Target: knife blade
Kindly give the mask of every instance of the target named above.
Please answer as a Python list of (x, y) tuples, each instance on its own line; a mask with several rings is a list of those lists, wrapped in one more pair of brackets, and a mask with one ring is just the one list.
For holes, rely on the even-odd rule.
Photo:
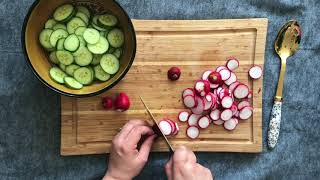
[(141, 96), (140, 95), (140, 100), (141, 100), (147, 112), (151, 118), (155, 125), (155, 126), (161, 134), (161, 135), (164, 139), (168, 147), (171, 154), (175, 151), (174, 150), (171, 145), (169, 141), (165, 135), (163, 133), (158, 125), (158, 124), (155, 119), (153, 115), (146, 104)]

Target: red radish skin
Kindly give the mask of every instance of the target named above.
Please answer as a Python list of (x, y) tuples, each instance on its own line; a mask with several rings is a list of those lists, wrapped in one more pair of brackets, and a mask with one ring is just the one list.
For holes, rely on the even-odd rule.
[(215, 89), (219, 87), (221, 85), (217, 84), (214, 84), (210, 83), (210, 87), (211, 89)]
[(234, 101), (233, 103), (230, 109), (231, 109), (233, 115), (235, 115), (238, 110), (237, 105)]
[(211, 102), (212, 100), (211, 92), (209, 93), (205, 96), (206, 100)]
[(210, 92), (210, 85), (209, 81), (202, 80), (199, 80), (195, 83), (195, 87), (194, 88), (197, 93), (201, 96), (204, 96)]
[(227, 67), (223, 66), (219, 66), (216, 68), (216, 72), (218, 72), (223, 69), (227, 69)]
[(220, 119), (212, 122), (214, 123), (212, 124), (220, 125), (224, 124), (225, 121), (224, 121)]
[(223, 69), (219, 71), (220, 75), (221, 75), (221, 79), (224, 81), (230, 78), (231, 77), (231, 73), (230, 70), (226, 69)]
[(243, 84), (240, 84), (235, 88), (233, 93), (236, 98), (241, 99), (242, 99), (248, 96), (249, 92), (249, 90), (248, 86), (247, 86)]
[(183, 90), (182, 96), (183, 98), (188, 95), (196, 96), (195, 95), (194, 89), (190, 88), (186, 88), (188, 89)]
[[(212, 106), (213, 102), (212, 101), (208, 101), (207, 98), (203, 97), (203, 100), (205, 103), (204, 109), (205, 111), (210, 109)], [(210, 95), (209, 94), (209, 96), (210, 96)]]
[(243, 120), (247, 120), (248, 119), (252, 116), (253, 112), (253, 108), (251, 107), (245, 107), (241, 109), (239, 113), (239, 118)]
[(189, 116), (188, 123), (188, 125), (191, 126), (196, 126), (198, 121), (201, 116), (202, 115), (192, 114)]
[(170, 135), (172, 135), (176, 130), (175, 122), (170, 119), (162, 119), (168, 122), (171, 126), (172, 131)]
[(183, 101), (184, 105), (188, 108), (192, 108), (197, 106), (197, 102), (194, 96), (188, 95), (185, 97), (184, 97)]
[(232, 118), (232, 121), (233, 119), (236, 123), (237, 125), (239, 122), (240, 121), (236, 118)]
[(119, 93), (119, 94), (116, 98), (114, 103), (115, 107), (116, 110), (122, 112), (128, 110), (130, 107), (130, 100), (128, 96), (125, 93), (121, 92), (123, 93)]
[(191, 108), (191, 111), (195, 114), (202, 114), (204, 110), (205, 104), (204, 100), (200, 97), (196, 96), (196, 98), (197, 106), (193, 108)]
[(232, 104), (233, 106), (233, 101), (232, 97), (228, 96), (224, 96), (221, 101), (221, 104), (223, 108), (228, 108), (226, 109), (231, 108)]
[(220, 119), (220, 110), (216, 109), (214, 110), (212, 110), (210, 114), (210, 118), (214, 121), (216, 121)]
[(191, 139), (195, 139), (199, 136), (200, 132), (198, 128), (199, 127), (193, 126), (189, 126), (187, 129), (186, 133), (189, 138)]
[(237, 81), (233, 83), (229, 86), (229, 90), (233, 93), (233, 91), (240, 83)]
[(165, 120), (161, 120), (163, 121), (160, 121), (158, 125), (159, 125), (159, 127), (164, 135), (169, 136), (172, 132), (172, 128), (171, 124), (167, 121)]
[(230, 131), (235, 129), (237, 125), (236, 121), (232, 119), (228, 120), (224, 122), (224, 127), (225, 129)]
[(173, 135), (177, 135), (179, 133), (180, 127), (179, 129), (178, 123), (175, 123), (175, 133), (174, 131)]
[(201, 117), (198, 121), (198, 127), (202, 128), (203, 129), (208, 128), (210, 124), (210, 118), (208, 116), (205, 116)]
[(226, 65), (228, 69), (232, 71), (236, 70), (239, 66), (239, 62), (236, 58), (232, 57), (229, 57), (227, 60), (227, 65)]
[(221, 90), (223, 90), (223, 88), (221, 87), (219, 87), (216, 92), (217, 92), (217, 95), (219, 95)]
[(233, 83), (237, 81), (237, 77), (235, 73), (231, 72), (231, 74), (230, 78), (225, 81), (225, 84), (229, 86)]
[(231, 119), (232, 117), (232, 111), (229, 109), (224, 109), (221, 113), (220, 115), (220, 119), (226, 121)]
[(248, 101), (245, 100), (241, 101), (238, 105), (238, 109), (241, 110), (242, 108), (250, 106), (250, 103)]
[(248, 95), (247, 98), (251, 99), (253, 96), (253, 91), (250, 90)]
[(263, 71), (261, 67), (257, 65), (255, 65), (251, 67), (248, 73), (249, 73), (249, 76), (253, 79), (258, 79), (262, 77)]
[(102, 103), (103, 107), (107, 110), (112, 109), (113, 105), (113, 101), (112, 98), (108, 97), (103, 97), (102, 99)]
[(208, 80), (209, 75), (213, 72), (212, 70), (209, 70), (205, 71), (202, 75), (202, 80)]
[(179, 113), (178, 117), (179, 121), (184, 122), (186, 122), (188, 119), (190, 114), (188, 113), (190, 112), (183, 111)]
[(167, 75), (169, 80), (175, 81), (179, 79), (181, 74), (181, 72), (180, 68), (176, 67), (171, 67), (168, 71)]
[(209, 74), (208, 79), (209, 82), (213, 84), (221, 85), (223, 83), (221, 75), (219, 72), (214, 72), (216, 71), (212, 72), (213, 73)]
[(239, 115), (239, 111), (236, 111), (234, 115), (234, 117), (237, 117), (238, 119)]

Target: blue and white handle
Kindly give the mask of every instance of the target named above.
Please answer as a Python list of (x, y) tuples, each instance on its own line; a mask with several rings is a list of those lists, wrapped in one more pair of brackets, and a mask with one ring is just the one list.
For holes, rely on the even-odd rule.
[(271, 115), (271, 119), (269, 124), (268, 139), (268, 146), (271, 150), (272, 149), (276, 146), (279, 135), (280, 130), (281, 116), (281, 110), (282, 102), (280, 101), (275, 101), (272, 110)]

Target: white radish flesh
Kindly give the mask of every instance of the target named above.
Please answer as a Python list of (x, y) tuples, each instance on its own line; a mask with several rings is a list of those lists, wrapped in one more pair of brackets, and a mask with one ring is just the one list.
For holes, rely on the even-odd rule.
[(194, 126), (197, 125), (198, 119), (202, 116), (195, 114), (191, 114), (189, 117), (188, 121), (188, 125), (190, 126)]
[(188, 88), (184, 90), (183, 93), (182, 97), (184, 98), (185, 97), (188, 95), (196, 96), (195, 95), (195, 93), (193, 89), (192, 88)]
[(180, 129), (178, 125), (179, 124), (175, 122), (175, 131), (171, 134), (173, 135), (177, 135)]
[(237, 81), (233, 83), (229, 86), (229, 89), (232, 93), (233, 91), (240, 83)]
[(218, 72), (223, 69), (227, 69), (227, 67), (223, 66), (219, 66), (216, 68), (216, 72)]
[(262, 68), (260, 66), (254, 65), (256, 66), (251, 67), (249, 71), (249, 74), (251, 78), (255, 79), (259, 79), (262, 75), (263, 71), (262, 73)]
[(198, 137), (200, 133), (199, 129), (195, 126), (191, 126), (187, 128), (187, 132), (186, 132), (188, 137), (192, 139), (196, 139)]
[(189, 112), (183, 111), (184, 112), (180, 112), (178, 116), (179, 121), (184, 122), (186, 122), (188, 120), (189, 116)]
[(252, 107), (245, 107), (241, 109), (239, 113), (239, 118), (243, 120), (249, 119), (251, 117), (253, 112)]
[(221, 101), (221, 103), (222, 107), (227, 108), (231, 108), (232, 104), (233, 104), (233, 100), (232, 97), (228, 96), (224, 96)]
[(225, 121), (230, 120), (232, 117), (232, 111), (230, 109), (226, 109), (222, 111), (220, 115), (220, 118)]
[(212, 122), (217, 125), (220, 125), (224, 124), (225, 121), (224, 121), (220, 119)]
[(193, 108), (193, 107), (197, 106), (197, 103), (194, 96), (188, 95), (185, 97), (184, 97), (183, 101), (185, 106), (189, 108)]
[(235, 73), (231, 72), (230, 78), (225, 81), (225, 84), (229, 86), (233, 83), (237, 81), (237, 77)]
[(214, 121), (216, 121), (220, 119), (220, 110), (216, 109), (214, 110), (212, 110), (210, 114), (210, 118)]
[(251, 99), (249, 98), (252, 98), (253, 94), (252, 90), (251, 92), (250, 90), (249, 93), (247, 97), (247, 98)]
[(241, 101), (238, 105), (238, 109), (241, 110), (242, 108), (250, 106), (250, 103), (248, 101), (245, 100)]
[(212, 70), (209, 70), (205, 71), (202, 75), (202, 80), (208, 80), (209, 75), (213, 72)]
[(236, 121), (232, 119), (225, 121), (224, 124), (224, 128), (228, 130), (230, 130), (230, 131), (235, 129), (237, 125)]
[(193, 108), (191, 108), (191, 111), (195, 114), (202, 114), (204, 110), (205, 104), (204, 100), (201, 98), (197, 96), (196, 97), (196, 103), (197, 105)]
[(169, 119), (163, 119), (166, 121), (171, 125), (171, 134), (170, 135), (174, 134), (175, 130), (176, 132), (176, 127), (175, 122)]
[(235, 88), (233, 93), (236, 98), (241, 99), (247, 97), (249, 93), (249, 89), (246, 85), (242, 84), (240, 84)]
[(210, 85), (209, 81), (201, 80), (199, 81), (197, 81), (194, 88), (198, 93), (200, 96), (204, 96), (208, 93), (210, 92)]
[(210, 83), (210, 88), (213, 89), (217, 88), (221, 85), (217, 84), (214, 84)]
[(236, 123), (237, 125), (239, 122), (240, 121), (236, 118), (232, 118), (232, 121), (233, 119)]
[(168, 121), (164, 120), (163, 120), (159, 122), (159, 127), (164, 135), (170, 135), (172, 131), (172, 127), (170, 123)]
[(210, 120), (209, 117), (205, 116), (201, 117), (198, 121), (198, 126), (203, 129), (207, 128), (207, 126), (208, 128), (210, 124)]
[(227, 68), (232, 71), (233, 71), (239, 67), (239, 61), (235, 58), (229, 58), (228, 62), (227, 63)]
[(221, 74), (221, 79), (224, 81), (230, 78), (231, 74), (230, 70), (226, 69), (223, 69), (218, 72)]

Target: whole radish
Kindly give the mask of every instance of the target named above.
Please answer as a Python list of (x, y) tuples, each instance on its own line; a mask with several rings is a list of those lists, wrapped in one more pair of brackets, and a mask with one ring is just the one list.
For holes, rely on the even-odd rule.
[(219, 84), (220, 86), (223, 82), (221, 76), (222, 75), (218, 72), (214, 72), (216, 71), (212, 72), (208, 77), (208, 81), (209, 79), (210, 83), (215, 84)]
[(181, 74), (181, 70), (177, 67), (171, 67), (168, 71), (167, 76), (168, 74), (168, 79), (173, 80), (171, 81), (175, 81), (179, 79)]
[(113, 101), (112, 98), (108, 97), (103, 97), (102, 100), (102, 104), (104, 108), (108, 110), (111, 109), (112, 109), (113, 105)]
[(119, 94), (116, 98), (114, 103), (115, 105), (115, 109), (118, 111), (122, 112), (128, 110), (130, 107), (130, 101), (128, 96), (124, 93), (119, 93)]

